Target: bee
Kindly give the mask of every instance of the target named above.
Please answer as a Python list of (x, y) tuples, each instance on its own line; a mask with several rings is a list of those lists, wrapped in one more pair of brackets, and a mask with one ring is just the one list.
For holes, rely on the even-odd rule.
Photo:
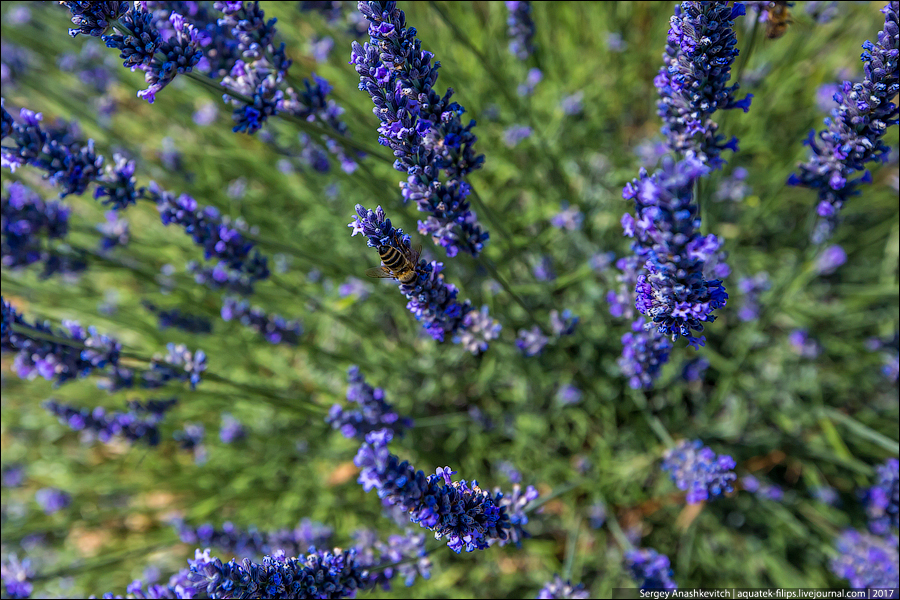
[[(379, 267), (370, 268), (366, 272), (366, 276), (377, 278), (392, 278), (398, 280), (401, 284), (408, 285), (415, 281), (417, 277), (416, 269), (422, 249), (421, 243), (412, 248), (395, 237), (395, 245), (382, 245), (377, 248), (383, 264)], [(398, 251), (397, 247), (403, 249)]]
[(767, 10), (766, 31), (767, 38), (772, 39), (776, 39), (782, 36), (786, 31), (789, 24), (793, 22), (788, 7), (793, 5), (793, 2), (779, 1), (773, 1), (769, 3)]

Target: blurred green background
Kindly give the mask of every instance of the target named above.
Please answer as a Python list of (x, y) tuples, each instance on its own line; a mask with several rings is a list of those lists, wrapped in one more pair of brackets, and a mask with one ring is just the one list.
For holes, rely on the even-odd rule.
[[(393, 221), (416, 238), (416, 207), (401, 205), (398, 174), (389, 163), (369, 156), (355, 174), (319, 173), (278, 148), (297, 144), (294, 126), (273, 119), (266, 129), (278, 143), (231, 132), (230, 110), (216, 93), (180, 77), (149, 105), (134, 96), (143, 82), (96, 39), (69, 38), (67, 10), (52, 3), (2, 2), (3, 63), (22, 51), (26, 60), (5, 74), (2, 93), (11, 114), (24, 106), (55, 119), (75, 120), (109, 162), (117, 150), (136, 158), (138, 181), (185, 193), (249, 224), (275, 272), (249, 302), (304, 324), (298, 347), (272, 346), (248, 328), (218, 318), (222, 294), (196, 284), (184, 265), (203, 253), (178, 227), (163, 227), (153, 206), (130, 207), (131, 243), (100, 258), (78, 279), (41, 281), (33, 271), (2, 270), (2, 294), (29, 318), (74, 319), (117, 337), (129, 350), (149, 356), (174, 341), (207, 351), (210, 371), (246, 385), (243, 390), (207, 378), (197, 387), (107, 395), (89, 377), (55, 389), (48, 381), (20, 381), (2, 357), (2, 463), (27, 465), (25, 485), (3, 491), (2, 551), (31, 556), (37, 568), (35, 597), (119, 593), (153, 564), (167, 577), (194, 555), (166, 522), (175, 514), (194, 524), (231, 522), (264, 530), (293, 526), (304, 516), (331, 526), (340, 547), (360, 525), (394, 532), (375, 495), (362, 492), (352, 462), (357, 445), (325, 425), (326, 409), (346, 395), (346, 369), (354, 363), (415, 426), (392, 450), (427, 473), (446, 464), (486, 488), (510, 487), (504, 464), (510, 463), (549, 499), (532, 518), (526, 544), (458, 555), (437, 544), (432, 579), (372, 597), (532, 597), (555, 572), (586, 584), (595, 598), (630, 583), (609, 527), (591, 528), (589, 510), (599, 500), (635, 544), (669, 555), (679, 586), (822, 587), (842, 585), (827, 569), (836, 532), (866, 522), (856, 492), (872, 483), (875, 465), (897, 454), (898, 390), (880, 372), (884, 356), (865, 347), (869, 337), (891, 338), (898, 329), (898, 255), (897, 162), (873, 168), (874, 181), (848, 204), (834, 239), (849, 259), (832, 275), (816, 274), (817, 249), (808, 242), (816, 199), (813, 191), (784, 185), (807, 151), (801, 142), (826, 116), (816, 99), (821, 85), (862, 76), (860, 45), (883, 28), (882, 3), (842, 3), (835, 19), (819, 25), (799, 2), (785, 37), (769, 41), (758, 30), (750, 54), (750, 19), (739, 19), (741, 90), (755, 94), (750, 113), (716, 114), (722, 134), (739, 137), (741, 149), (701, 187), (707, 231), (723, 237), (733, 274), (724, 282), (730, 297), (699, 353), (678, 343), (653, 391), (632, 391), (616, 365), (627, 324), (610, 316), (605, 294), (616, 285), (614, 268), (592, 269), (594, 254), (628, 252), (618, 219), (633, 207), (620, 194), (642, 164), (639, 153), (660, 136), (654, 86), (673, 3), (533, 3), (538, 52), (524, 64), (507, 52), (506, 9), (501, 2), (400, 3), (421, 41), (442, 62), (437, 90), (452, 87), (472, 118), (486, 165), (470, 179), (503, 228), (478, 215), (492, 236), (483, 254), (545, 325), (550, 311), (569, 309), (581, 318), (577, 331), (529, 359), (516, 350), (515, 335), (534, 323), (479, 263), (463, 255), (451, 259), (425, 239), (426, 256), (444, 261), (446, 278), (503, 324), (502, 334), (482, 357), (423, 336), (393, 284), (364, 278), (378, 255), (348, 233), (354, 205), (383, 206)], [(348, 30), (290, 2), (262, 2), (267, 16), (275, 16), (297, 80), (315, 73), (330, 80), (353, 139), (377, 149), (377, 120), (350, 64)], [(687, 506), (658, 463), (670, 439), (696, 438), (737, 460), (739, 476), (749, 473), (786, 491), (779, 502), (741, 491), (703, 506)], [(124, 398), (179, 397), (164, 424), (162, 446), (79, 444), (79, 437), (39, 406), (48, 397), (78, 405), (122, 409)], [(103, 208), (86, 195), (64, 200), (72, 210), (70, 244), (96, 248)], [(213, 318), (212, 336), (159, 329), (143, 301)], [(741, 322), (738, 279), (766, 271), (772, 280), (757, 320)], [(67, 53), (107, 69), (114, 79), (102, 94), (59, 63)], [(208, 462), (199, 465), (170, 438), (187, 422), (205, 426)], [(36, 489), (57, 486), (73, 496), (70, 508), (45, 516), (33, 499)], [(549, 225), (566, 201), (584, 213), (584, 227), (572, 233)], [(217, 439), (223, 412), (243, 422), (249, 437), (230, 446)], [(740, 201), (713, 201), (739, 166), (750, 172)], [(795, 329), (805, 329), (822, 351), (816, 358), (802, 356), (787, 341)], [(682, 366), (700, 354), (711, 364), (702, 381), (684, 382)], [(49, 200), (57, 195), (28, 167), (1, 178), (29, 182)], [(336, 43), (326, 62), (314, 60), (310, 43), (328, 34)], [(533, 127), (533, 135), (510, 148), (503, 133), (514, 124)], [(815, 500), (812, 491), (827, 484), (840, 492), (839, 507)], [(544, 76), (529, 97), (516, 93), (532, 67)], [(557, 278), (538, 282), (531, 270), (546, 255)], [(578, 404), (561, 403), (556, 394), (571, 383), (582, 391)], [(582, 92), (583, 112), (569, 116), (560, 102)], [(205, 127), (193, 122), (199, 109), (217, 116)], [(359, 292), (342, 296), (340, 285), (360, 279)], [(892, 127), (886, 143), (897, 148), (897, 127)]]

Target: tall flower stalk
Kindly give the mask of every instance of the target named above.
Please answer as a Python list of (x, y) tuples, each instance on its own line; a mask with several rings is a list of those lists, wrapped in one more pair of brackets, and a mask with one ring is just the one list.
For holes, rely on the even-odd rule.
[(461, 251), (477, 257), (490, 237), (478, 222), (467, 198), (472, 190), (464, 178), (483, 164), (484, 155), (476, 155), (473, 146), (477, 138), (471, 131), (475, 124), (474, 119), (464, 126), (461, 119), (466, 109), (451, 100), (452, 88), (441, 97), (433, 88), (438, 78), (439, 61), (432, 64), (433, 53), (421, 49), (415, 28), (406, 27), (405, 14), (393, 2), (359, 1), (359, 10), (368, 19), (370, 40), (363, 46), (353, 41), (351, 60), (360, 76), (359, 90), (368, 92), (375, 105), (374, 112), (380, 121), (379, 143), (392, 149), (395, 156), (394, 168), (408, 176), (401, 184), (403, 199), (414, 201), (420, 211), (429, 215), (417, 225), (421, 234), (428, 235), (452, 257)]
[[(863, 45), (864, 80), (858, 83), (844, 81), (834, 98), (838, 105), (832, 111), (831, 117), (825, 119), (826, 128), (818, 133), (811, 132), (806, 143), (810, 148), (810, 158), (798, 166), (798, 172), (791, 175), (788, 180), (789, 185), (811, 188), (817, 192), (819, 201), (816, 211), (819, 219), (811, 237), (814, 243), (821, 244), (830, 238), (838, 224), (840, 212), (848, 198), (859, 194), (858, 186), (871, 182), (871, 175), (866, 169), (867, 163), (887, 161), (890, 149), (883, 139), (888, 127), (898, 123), (898, 105), (891, 101), (900, 90), (898, 75), (900, 62), (900, 27), (897, 22), (900, 3), (892, 0), (880, 10), (885, 16), (884, 28), (878, 33), (877, 42), (866, 41)], [(863, 176), (851, 179), (857, 172), (864, 172)]]

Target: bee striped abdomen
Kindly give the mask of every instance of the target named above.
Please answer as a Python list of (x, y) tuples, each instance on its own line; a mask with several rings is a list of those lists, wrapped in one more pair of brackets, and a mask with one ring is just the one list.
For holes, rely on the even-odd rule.
[(398, 271), (406, 263), (406, 259), (401, 252), (390, 246), (382, 246), (379, 250), (379, 254), (384, 265), (393, 271)]

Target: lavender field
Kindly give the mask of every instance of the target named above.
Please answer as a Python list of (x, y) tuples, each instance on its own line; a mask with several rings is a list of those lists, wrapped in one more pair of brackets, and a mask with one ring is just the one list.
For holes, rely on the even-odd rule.
[(895, 588), (898, 584), (900, 237), (898, 157), (898, 2), (2, 2), (2, 548), (3, 598), (599, 598), (618, 588)]

